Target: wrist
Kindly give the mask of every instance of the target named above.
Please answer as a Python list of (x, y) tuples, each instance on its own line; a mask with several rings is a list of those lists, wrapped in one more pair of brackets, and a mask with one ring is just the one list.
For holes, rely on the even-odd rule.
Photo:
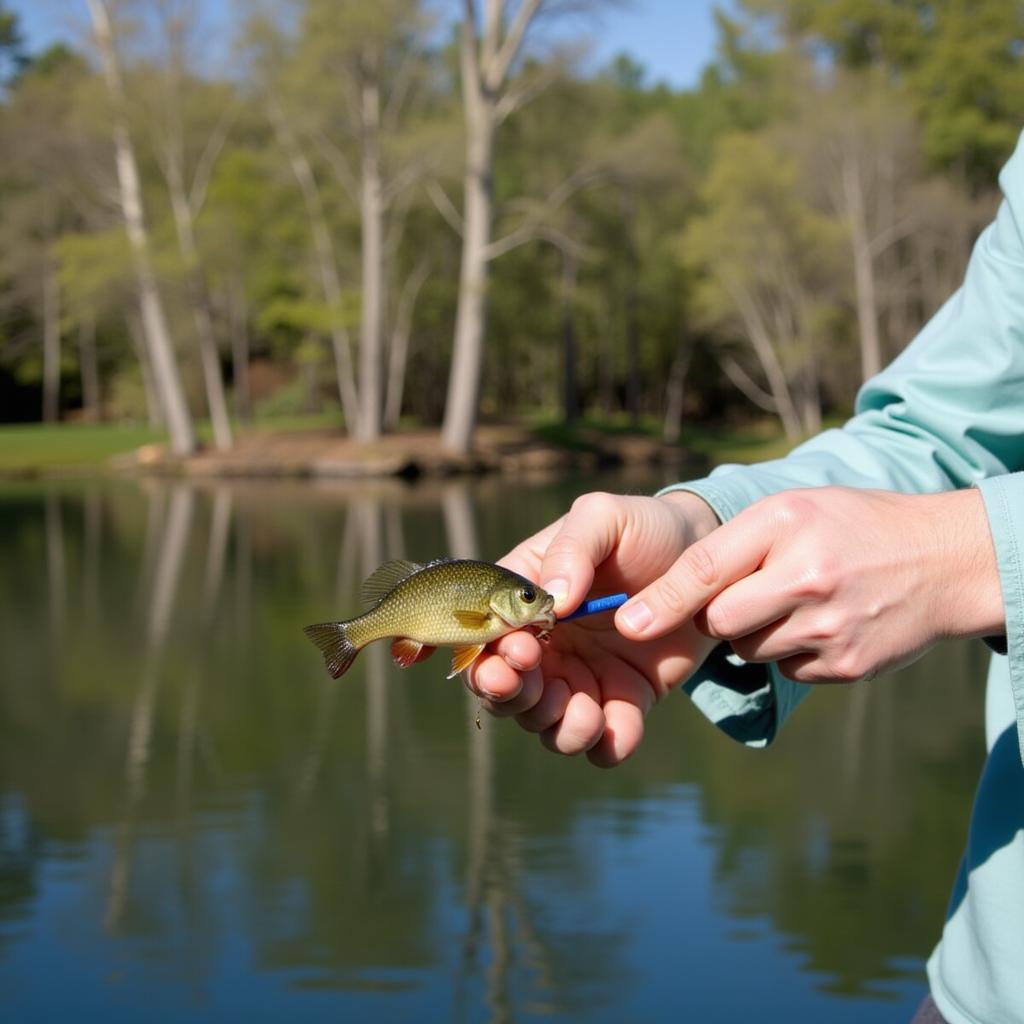
[(976, 488), (934, 495), (936, 533), (942, 539), (936, 550), (937, 559), (935, 568), (938, 591), (943, 597), (937, 618), (946, 636), (966, 638), (998, 635), (1005, 632), (1005, 615), (997, 558), (982, 495)]
[(672, 490), (659, 496), (658, 500), (667, 504), (680, 519), (683, 529), (685, 543), (688, 545), (708, 535), (721, 524), (717, 515), (709, 504), (695, 492), (683, 490)]

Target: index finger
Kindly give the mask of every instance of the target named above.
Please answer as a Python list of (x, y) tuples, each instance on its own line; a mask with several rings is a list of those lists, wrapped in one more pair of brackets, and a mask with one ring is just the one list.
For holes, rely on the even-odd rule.
[(772, 545), (775, 535), (774, 520), (755, 504), (686, 548), (668, 570), (619, 609), (615, 619), (616, 629), (626, 638), (649, 640), (662, 636), (688, 621), (721, 590), (760, 568)]

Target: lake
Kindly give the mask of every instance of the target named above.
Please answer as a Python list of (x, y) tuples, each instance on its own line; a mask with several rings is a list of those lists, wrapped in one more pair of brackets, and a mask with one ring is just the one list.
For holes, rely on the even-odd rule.
[(440, 656), (404, 671), (392, 667), (385, 644), (368, 648), (343, 679), (330, 680), (302, 625), (355, 613), (360, 580), (387, 557), (424, 560), (446, 554), (494, 559), (594, 486), (645, 492), (663, 481), (634, 477), (553, 485), (492, 479), (405, 484), (193, 484), (159, 480), (6, 484), (0, 491), (0, 998), (4, 1020), (78, 1019), (125, 1020), (621, 1021), (626, 1020), (905, 1022), (925, 991), (923, 965), (939, 934), (983, 756), (983, 644), (948, 644), (899, 673), (856, 687), (818, 688), (768, 751), (744, 750), (716, 732), (680, 692), (654, 710), (638, 754), (614, 772), (552, 755), (511, 722), (482, 718)]

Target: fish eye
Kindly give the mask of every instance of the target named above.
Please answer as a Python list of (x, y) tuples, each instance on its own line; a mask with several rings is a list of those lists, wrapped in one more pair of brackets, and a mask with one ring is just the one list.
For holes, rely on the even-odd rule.
[(519, 590), (519, 596), (524, 603), (529, 604), (533, 603), (536, 599), (536, 591), (533, 587), (525, 586)]

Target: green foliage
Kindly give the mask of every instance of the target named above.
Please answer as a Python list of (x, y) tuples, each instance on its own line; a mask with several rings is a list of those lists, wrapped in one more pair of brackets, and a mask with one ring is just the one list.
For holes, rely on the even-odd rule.
[(24, 46), (24, 40), (18, 22), (17, 14), (0, 6), (0, 86), (12, 81), (26, 65), (28, 61)]
[(691, 220), (680, 240), (679, 254), (686, 265), (709, 271), (697, 289), (696, 303), (710, 326), (734, 323), (738, 313), (736, 295), (739, 290), (756, 295), (773, 294), (780, 290), (780, 276), (796, 278), (814, 293), (824, 293), (841, 262), (840, 247), (843, 235), (841, 226), (804, 203), (797, 188), (799, 170), (794, 161), (761, 136), (736, 134), (721, 141), (715, 160), (699, 192), (704, 211)]
[[(845, 215), (836, 198), (842, 156), (856, 149), (872, 209), (869, 228), (887, 243), (878, 265), (880, 334), (892, 355), (956, 283), (1000, 163), (1012, 148), (1024, 99), (1021, 3), (998, 0), (892, 3), (881, 0), (742, 0), (717, 13), (718, 53), (695, 90), (677, 91), (652, 83), (645, 69), (626, 53), (589, 78), (562, 58), (531, 56), (516, 69), (516, 86), (532, 98), (501, 126), (493, 175), (495, 243), (512, 242), (490, 265), (488, 336), (482, 403), (495, 415), (556, 410), (562, 403), (563, 339), (573, 331), (575, 380), (584, 415), (659, 417), (672, 365), (687, 364), (685, 420), (724, 405), (728, 416), (750, 412), (748, 400), (721, 371), (722, 353), (737, 357), (759, 389), (766, 383), (748, 354), (751, 327), (737, 300), (737, 287), (764, 310), (784, 310), (785, 326), (772, 333), (796, 367), (818, 360), (826, 411), (848, 409), (857, 383), (852, 367), (858, 327)], [(144, 203), (162, 292), (187, 381), (199, 381), (190, 292), (161, 168), (179, 150), (186, 173), (207, 182), (194, 198), (197, 245), (214, 328), (224, 358), (244, 336), (244, 350), (282, 364), (295, 392), (283, 406), (304, 409), (313, 380), (334, 381), (328, 335), (339, 323), (348, 329), (358, 365), (361, 271), (359, 83), (377, 80), (410, 99), (401, 119), (385, 101), (379, 160), (388, 194), (384, 264), (385, 350), (409, 275), (427, 272), (411, 316), (404, 411), (427, 423), (441, 417), (454, 322), (461, 242), (437, 208), (455, 220), (461, 204), (462, 134), (457, 45), (430, 32), (426, 5), (410, 0), (371, 4), (305, 0), (297, 5), (270, 3), (238, 29), (237, 64), (210, 70), (188, 52), (173, 71), (177, 113), (165, 102), (169, 84), (143, 34), (124, 36), (132, 134), (138, 141)], [(59, 45), (33, 56), (0, 100), (0, 358), (19, 381), (37, 383), (41, 366), (42, 278), (49, 267), (59, 271), (65, 408), (77, 403), (78, 333), (93, 326), (107, 411), (129, 418), (140, 415), (141, 376), (125, 324), (137, 316), (135, 272), (111, 196), (115, 189), (108, 105), (95, 67)], [(310, 166), (334, 253), (342, 303), (327, 305), (308, 208), (269, 110), (272, 95)], [(16, 19), (0, 5), (0, 52), (22, 52)]]
[(748, 0), (742, 6), (768, 13), (812, 45), (822, 48), (836, 61), (850, 68), (881, 67), (895, 80), (905, 83), (914, 99), (924, 130), (927, 152), (936, 166), (952, 168), (968, 176), (976, 187), (987, 187), (1014, 147), (1019, 127), (1019, 113), (1024, 97), (1024, 6), (1017, 0), (924, 0), (914, 3), (895, 3), (884, 0)]

